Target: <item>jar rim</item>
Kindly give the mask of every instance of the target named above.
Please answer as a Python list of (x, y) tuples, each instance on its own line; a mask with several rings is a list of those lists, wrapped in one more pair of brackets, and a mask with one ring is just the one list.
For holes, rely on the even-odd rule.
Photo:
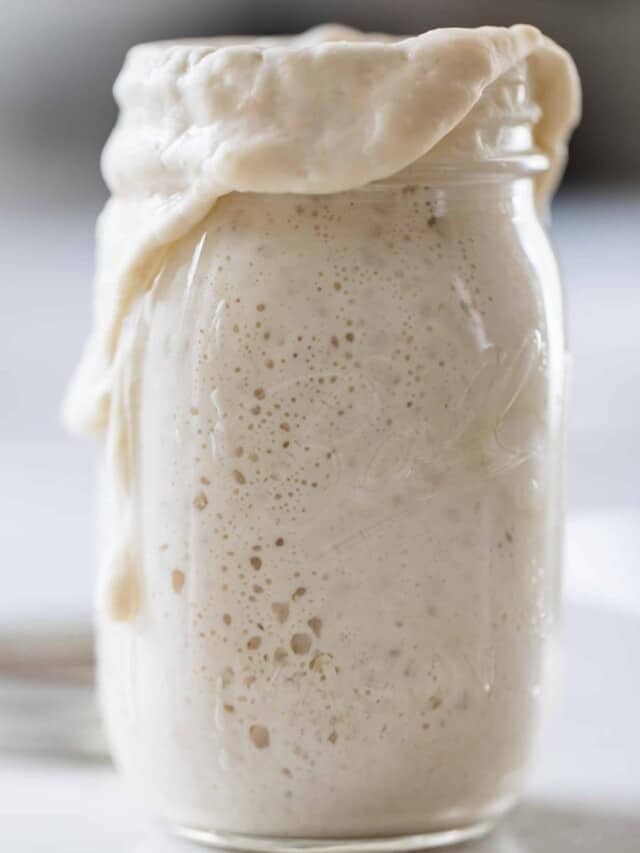
[(478, 160), (438, 161), (419, 160), (404, 169), (389, 176), (369, 183), (366, 187), (386, 187), (411, 183), (426, 183), (440, 181), (464, 183), (470, 180), (484, 182), (500, 181), (526, 177), (534, 177), (547, 171), (550, 165), (548, 157), (543, 153), (535, 151), (524, 154)]

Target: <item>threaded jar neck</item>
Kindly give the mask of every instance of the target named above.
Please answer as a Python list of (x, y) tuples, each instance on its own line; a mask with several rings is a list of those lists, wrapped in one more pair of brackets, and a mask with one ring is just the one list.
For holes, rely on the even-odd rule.
[(533, 99), (526, 62), (514, 67), (485, 89), (480, 99), (463, 120), (425, 155), (403, 170), (375, 184), (421, 183), (491, 179), (501, 176), (535, 175), (548, 169), (548, 158), (535, 147), (533, 129), (540, 116), (540, 108)]

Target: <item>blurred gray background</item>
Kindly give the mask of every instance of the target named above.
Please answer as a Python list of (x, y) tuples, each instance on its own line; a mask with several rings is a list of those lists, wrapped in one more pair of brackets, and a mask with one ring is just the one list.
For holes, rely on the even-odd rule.
[(570, 344), (574, 355), (569, 482), (570, 538), (573, 554), (601, 554), (607, 566), (591, 565), (569, 574), (578, 587), (593, 574), (587, 595), (621, 597), (637, 555), (640, 512), (640, 353), (638, 280), (640, 267), (640, 97), (640, 1), (630, 0), (396, 0), (266, 2), (194, 0), (0, 0), (0, 278), (2, 289), (0, 320), (0, 547), (4, 589), (0, 602), (0, 627), (26, 619), (53, 621), (88, 619), (95, 561), (93, 541), (93, 447), (65, 436), (58, 419), (60, 400), (90, 325), (94, 219), (107, 195), (98, 171), (99, 152), (116, 116), (110, 89), (128, 47), (135, 42), (180, 36), (297, 31), (317, 23), (336, 20), (363, 28), (412, 34), (435, 26), (534, 23), (570, 50), (577, 61), (585, 89), (585, 118), (573, 141), (566, 183), (554, 208), (554, 234), (564, 273), (569, 305)]

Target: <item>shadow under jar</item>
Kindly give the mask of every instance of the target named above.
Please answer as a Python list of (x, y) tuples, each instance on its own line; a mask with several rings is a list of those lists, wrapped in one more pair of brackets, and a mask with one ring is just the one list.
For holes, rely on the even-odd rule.
[[(561, 299), (555, 261), (535, 207), (534, 178), (546, 166), (542, 155), (521, 149), (531, 130), (524, 120), (504, 143), (504, 156), (486, 163), (469, 161), (454, 147), (437, 148), (406, 171), (360, 189), (325, 195), (231, 193), (167, 253), (160, 271), (122, 333), (137, 377), (132, 408), (129, 519), (138, 552), (135, 623), (117, 618), (123, 593), (105, 569), (106, 601), (99, 618), (100, 690), (115, 759), (160, 816), (189, 838), (245, 849), (407, 849), (466, 839), (485, 832), (520, 792), (544, 693), (542, 677), (553, 629), (560, 558), (564, 369)], [(123, 523), (115, 467), (106, 465), (103, 485), (105, 538)]]

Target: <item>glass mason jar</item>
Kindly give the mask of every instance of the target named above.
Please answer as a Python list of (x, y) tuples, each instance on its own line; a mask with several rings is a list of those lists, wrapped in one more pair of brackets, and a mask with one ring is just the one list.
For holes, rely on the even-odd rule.
[[(123, 350), (140, 379), (122, 396), (129, 452), (125, 466), (105, 465), (103, 529), (110, 541), (124, 525), (135, 532), (138, 567), (115, 578), (104, 568), (99, 619), (100, 690), (115, 759), (160, 817), (191, 838), (248, 849), (327, 848), (405, 849), (473, 837), (488, 829), (520, 793), (545, 690), (542, 675), (553, 629), (560, 565), (564, 355), (561, 297), (554, 256), (537, 212), (534, 185), (545, 158), (531, 150), (528, 118), (520, 116), (510, 129), (485, 126), (484, 133), (502, 133), (502, 156), (489, 162), (466, 157), (463, 133), (398, 175), (359, 189), (324, 195), (230, 193), (184, 238), (169, 247), (154, 282), (123, 328)], [(119, 496), (124, 478), (132, 496), (124, 519)], [(122, 444), (122, 435), (109, 439), (107, 458)]]

